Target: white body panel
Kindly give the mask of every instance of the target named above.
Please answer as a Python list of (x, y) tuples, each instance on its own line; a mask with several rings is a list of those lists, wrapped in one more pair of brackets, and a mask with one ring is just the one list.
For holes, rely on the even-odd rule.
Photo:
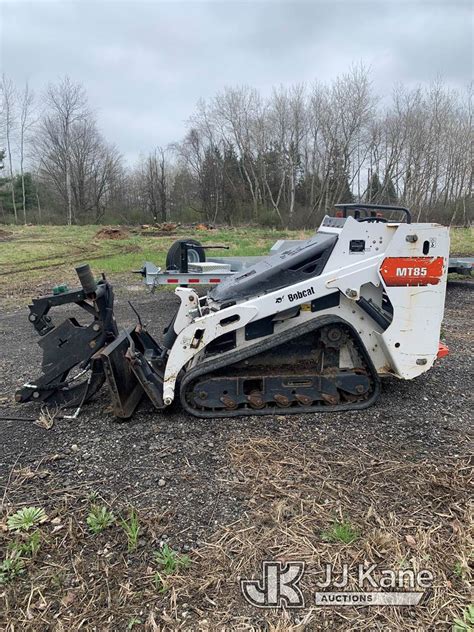
[[(296, 319), (285, 319), (286, 311), (338, 290), (341, 294), (339, 306), (315, 312), (301, 310), (297, 323), (329, 313), (337, 314), (353, 326), (359, 334), (378, 372), (389, 373), (405, 379), (413, 378), (430, 368), (436, 358), (444, 304), (449, 251), (448, 229), (436, 224), (394, 224), (379, 222), (358, 222), (349, 216), (341, 228), (328, 226), (329, 222), (323, 223), (318, 232), (338, 234), (338, 239), (321, 274), (285, 288), (251, 297), (224, 309), (208, 300), (200, 301), (201, 308), (197, 310), (197, 296), (193, 291), (180, 288), (176, 290), (182, 302), (175, 324), (177, 337), (169, 353), (164, 376), (164, 401), (168, 406), (174, 398), (177, 376), (186, 365), (197, 363), (206, 345), (226, 332), (236, 331), (238, 348), (253, 344), (244, 340), (243, 329), (249, 322), (274, 315), (276, 333), (294, 326)], [(424, 257), (423, 248), (426, 240), (430, 243), (428, 260), (443, 257), (443, 274), (436, 284), (395, 287), (386, 284), (379, 269), (386, 258), (401, 258)], [(387, 296), (393, 308), (392, 322), (385, 330), (366, 313), (356, 302), (361, 297), (381, 305), (383, 292)], [(351, 252), (350, 240), (363, 240), (365, 244), (364, 252)], [(209, 312), (202, 316), (202, 306)]]

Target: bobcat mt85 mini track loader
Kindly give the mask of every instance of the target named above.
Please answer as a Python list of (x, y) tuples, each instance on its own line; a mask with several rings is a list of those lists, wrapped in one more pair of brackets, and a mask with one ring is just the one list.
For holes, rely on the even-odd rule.
[[(38, 401), (54, 405), (79, 407), (107, 383), (115, 415), (129, 418), (145, 394), (159, 411), (168, 408), (176, 399), (190, 414), (205, 418), (252, 415), (324, 412), (366, 408), (375, 402), (380, 392), (380, 376), (389, 375), (411, 380), (428, 370), (448, 350), (438, 342), (444, 307), (449, 250), (448, 228), (432, 223), (412, 223), (407, 208), (360, 204), (339, 205), (338, 217), (326, 216), (314, 236), (300, 245), (265, 258), (224, 281), (200, 297), (193, 289), (178, 287), (175, 291), (182, 302), (159, 344), (141, 324), (120, 331), (113, 315), (113, 289), (104, 276), (97, 282), (86, 264), (76, 269), (83, 289), (67, 291), (33, 300), (28, 317), (41, 337), (39, 343), (43, 351), (43, 375), (16, 392), (17, 402)], [(55, 327), (48, 313), (52, 306), (73, 302), (91, 316), (91, 323), (85, 327), (72, 317)], [(392, 221), (394, 213), (404, 214), (402, 220)]]

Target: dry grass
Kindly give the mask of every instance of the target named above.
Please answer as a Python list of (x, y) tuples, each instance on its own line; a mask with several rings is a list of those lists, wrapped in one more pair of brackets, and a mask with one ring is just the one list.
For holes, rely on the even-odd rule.
[[(16, 630), (249, 630), (297, 631), (308, 630), (417, 630), (448, 629), (468, 602), (472, 543), (472, 513), (468, 505), (473, 471), (466, 458), (440, 463), (424, 461), (413, 463), (368, 454), (363, 449), (330, 450), (317, 443), (309, 445), (275, 439), (232, 440), (228, 445), (233, 487), (246, 503), (240, 520), (219, 528), (204, 546), (190, 553), (191, 566), (165, 578), (164, 591), (157, 589), (153, 555), (171, 517), (156, 508), (140, 512), (141, 544), (132, 554), (127, 549), (127, 539), (118, 524), (95, 536), (88, 531), (85, 520), (92, 500), (86, 489), (44, 490), (50, 523), (41, 526), (42, 542), (36, 558), (26, 561), (26, 575), (3, 588), (5, 628), (8, 632)], [(346, 562), (353, 570), (359, 563), (376, 564), (379, 569), (430, 569), (436, 578), (418, 607), (347, 607), (316, 609), (311, 599), (326, 562), (339, 567)], [(307, 570), (301, 586), (307, 602), (304, 610), (282, 612), (258, 610), (247, 604), (239, 593), (239, 578), (259, 577), (263, 560), (305, 560)], [(25, 503), (24, 494), (36, 476), (48, 477), (43, 466), (33, 473), (17, 465), (10, 481), (6, 506), (9, 513)], [(323, 532), (336, 520), (349, 522), (359, 535), (351, 544), (324, 541)], [(4, 530), (1, 535), (5, 547), (12, 535)], [(117, 500), (112, 508), (117, 516), (122, 511)]]
[[(244, 609), (236, 587), (240, 577), (258, 576), (262, 559), (306, 561), (306, 572), (302, 585), (308, 607), (305, 612), (307, 629), (356, 629), (422, 630), (447, 628), (468, 598), (470, 571), (466, 556), (471, 547), (472, 514), (467, 506), (471, 468), (465, 461), (440, 465), (427, 462), (409, 463), (386, 460), (361, 452), (357, 457), (335, 452), (329, 455), (323, 447), (294, 445), (274, 440), (263, 439), (250, 442), (233, 442), (229, 448), (237, 471), (235, 485), (248, 495), (249, 513), (244, 519), (216, 534), (206, 550), (199, 551), (201, 577), (187, 578), (181, 588), (194, 604), (203, 595), (215, 603), (214, 616), (221, 626), (236, 624), (235, 614)], [(323, 609), (311, 608), (311, 596), (317, 588), (315, 582), (328, 562), (339, 568), (345, 561), (353, 570), (359, 563), (376, 564), (379, 569), (430, 569), (435, 577), (434, 585), (426, 594), (421, 605), (415, 608), (386, 607)], [(348, 521), (360, 532), (360, 537), (350, 544), (324, 542), (322, 533), (335, 519)], [(267, 615), (267, 621), (278, 624), (278, 613)], [(240, 621), (246, 625), (255, 613), (250, 613)], [(208, 578), (205, 585), (202, 581), (203, 575)]]
[(49, 430), (53, 427), (55, 418), (59, 413), (59, 409), (52, 410), (45, 406), (42, 407), (38, 416), (34, 423), (38, 426), (44, 429)]

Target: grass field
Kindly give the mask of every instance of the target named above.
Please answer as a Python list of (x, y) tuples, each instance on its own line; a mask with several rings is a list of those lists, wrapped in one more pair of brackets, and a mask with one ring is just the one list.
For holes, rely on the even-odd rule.
[[(138, 228), (124, 228), (120, 239), (107, 239), (100, 236), (101, 228), (95, 225), (83, 226), (29, 226), (25, 227), (7, 226), (0, 230), (0, 291), (2, 295), (13, 297), (27, 294), (38, 286), (47, 287), (62, 283), (75, 283), (74, 266), (85, 261), (90, 262), (95, 273), (122, 274), (141, 267), (144, 261), (149, 260), (160, 266), (164, 265), (168, 249), (177, 238), (192, 237), (206, 244), (222, 244), (230, 247), (228, 251), (215, 251), (216, 256), (233, 256), (258, 255), (266, 253), (278, 238), (302, 239), (311, 235), (313, 231), (282, 231), (249, 227), (197, 231), (192, 229), (180, 229), (168, 234), (160, 234), (155, 230), (142, 230)], [(451, 252), (455, 254), (472, 254), (474, 250), (474, 240), (473, 229), (451, 229)]]

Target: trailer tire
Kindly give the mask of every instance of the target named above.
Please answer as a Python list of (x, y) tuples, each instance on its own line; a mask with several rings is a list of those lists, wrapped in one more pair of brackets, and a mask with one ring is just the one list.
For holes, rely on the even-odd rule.
[(167, 253), (166, 262), (166, 270), (172, 270), (181, 271), (181, 243), (188, 243), (193, 245), (193, 248), (188, 248), (188, 261), (193, 263), (200, 262), (205, 262), (205, 251), (199, 241), (191, 239), (182, 239), (174, 242)]

